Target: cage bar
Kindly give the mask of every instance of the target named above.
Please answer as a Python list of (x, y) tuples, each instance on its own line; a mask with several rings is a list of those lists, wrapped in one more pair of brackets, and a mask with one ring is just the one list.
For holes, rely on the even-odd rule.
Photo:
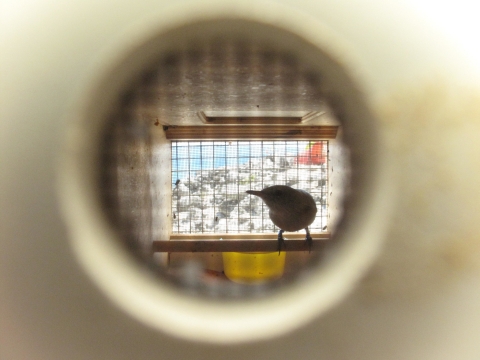
[(175, 214), (172, 229), (173, 234), (234, 233), (263, 233), (276, 232), (280, 230), (269, 220), (268, 209), (259, 198), (246, 194), (246, 190), (257, 190), (274, 185), (285, 185), (310, 192), (317, 205), (317, 217), (310, 227), (312, 232), (322, 232), (326, 228), (328, 217), (328, 151), (329, 144), (328, 140), (317, 140), (301, 141), (293, 140), (271, 141), (172, 141), (172, 213)]

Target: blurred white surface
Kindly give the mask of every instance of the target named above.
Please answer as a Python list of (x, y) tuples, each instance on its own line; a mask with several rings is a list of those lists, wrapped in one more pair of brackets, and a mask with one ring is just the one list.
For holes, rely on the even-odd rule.
[(382, 119), (382, 133), (395, 155), (401, 193), (382, 253), (370, 272), (350, 296), (328, 313), (293, 332), (271, 340), (230, 346), (215, 346), (179, 340), (147, 327), (112, 305), (94, 285), (74, 258), (59, 208), (56, 188), (57, 164), (65, 129), (64, 116), (91, 69), (98, 67), (104, 53), (152, 14), (174, 14), (170, 2), (142, 0), (134, 2), (85, 1), (72, 3), (49, 1), (3, 1), (1, 14), (0, 99), (0, 359), (140, 359), (161, 358), (258, 359), (262, 358), (345, 359), (478, 359), (480, 355), (480, 236), (480, 224), (478, 220), (480, 171), (478, 164), (480, 119), (480, 95), (478, 78), (480, 62), (475, 34), (480, 33), (479, 25), (474, 18), (476, 5), (464, 0), (446, 5), (428, 1), (410, 2), (292, 1), (279, 1), (331, 28), (343, 41), (365, 86), (369, 98)]

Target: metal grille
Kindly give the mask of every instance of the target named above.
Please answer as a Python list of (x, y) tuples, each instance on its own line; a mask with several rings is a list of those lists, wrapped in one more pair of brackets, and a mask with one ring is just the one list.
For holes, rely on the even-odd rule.
[(322, 231), (326, 229), (328, 212), (328, 165), (329, 143), (325, 140), (321, 141), (172, 141), (172, 197), (173, 233), (187, 234), (204, 233), (259, 233), (275, 232), (279, 230), (270, 220), (267, 207), (260, 198), (245, 193), (246, 190), (260, 190), (271, 185), (286, 185), (309, 192), (317, 203), (317, 217), (310, 227), (311, 231)]

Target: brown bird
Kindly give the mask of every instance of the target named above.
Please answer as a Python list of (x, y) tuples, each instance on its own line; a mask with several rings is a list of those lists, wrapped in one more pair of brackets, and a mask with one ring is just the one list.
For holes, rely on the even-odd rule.
[(294, 189), (288, 186), (279, 185), (275, 185), (259, 191), (249, 190), (245, 192), (260, 197), (265, 203), (269, 209), (269, 216), (273, 223), (280, 228), (278, 235), (278, 246), (279, 254), (282, 247), (286, 247), (283, 236), (283, 231), (297, 231), (303, 229), (306, 231), (306, 241), (310, 250), (313, 241), (309, 231), (308, 226), (314, 221), (317, 211), (316, 205), (314, 200), (310, 194), (303, 190)]

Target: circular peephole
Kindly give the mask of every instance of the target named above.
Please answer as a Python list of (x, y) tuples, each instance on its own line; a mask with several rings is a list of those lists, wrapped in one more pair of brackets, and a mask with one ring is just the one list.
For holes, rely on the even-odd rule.
[(95, 83), (80, 107), (77, 124), (69, 139), (70, 151), (65, 162), (62, 195), (76, 253), (87, 271), (114, 301), (146, 323), (179, 336), (213, 342), (234, 342), (270, 337), (296, 327), (324, 311), (346, 294), (373, 259), (379, 244), (388, 201), (374, 121), (357, 86), (344, 66), (327, 49), (329, 35), (314, 26), (301, 36), (274, 25), (234, 18), (192, 22), (166, 30), (132, 48)]
[(143, 71), (120, 96), (105, 127), (101, 145), (101, 194), (105, 210), (123, 245), (160, 277), (188, 291), (215, 297), (240, 297), (257, 296), (295, 279), (310, 266), (321, 262), (342, 213), (343, 198), (349, 187), (350, 170), (348, 150), (342, 141), (342, 126), (325, 92), (323, 75), (294, 53), (266, 42), (218, 35), (204, 40), (187, 43), (184, 48), (168, 51)]

